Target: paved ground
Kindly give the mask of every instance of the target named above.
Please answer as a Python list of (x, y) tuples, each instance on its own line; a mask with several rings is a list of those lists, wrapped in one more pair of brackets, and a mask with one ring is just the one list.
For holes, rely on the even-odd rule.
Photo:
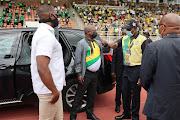
[[(121, 114), (123, 111), (122, 107), (121, 105), (121, 110), (120, 114), (118, 114), (114, 111), (115, 105), (115, 100), (114, 102), (115, 96), (115, 89), (113, 89), (113, 90), (109, 92), (102, 95), (98, 95), (96, 96), (94, 113), (98, 117), (102, 120), (115, 120), (114, 117)], [(21, 106), (2, 108), (0, 110), (0, 120), (38, 120), (38, 109), (32, 106), (26, 105), (22, 106)], [(146, 93), (144, 89), (142, 89), (141, 94), (141, 103), (140, 116), (140, 120), (146, 120), (145, 116), (142, 113), (142, 109), (143, 109), (146, 98)], [(86, 113), (84, 112), (78, 114), (77, 120), (87, 120), (86, 117)], [(64, 120), (69, 120), (69, 113), (68, 111), (64, 111)]]

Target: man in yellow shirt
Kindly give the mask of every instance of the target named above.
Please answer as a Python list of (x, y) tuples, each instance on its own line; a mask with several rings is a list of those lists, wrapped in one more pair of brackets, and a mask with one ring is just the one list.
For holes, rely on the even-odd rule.
[[(123, 62), (122, 66), (123, 70), (122, 73), (118, 73), (121, 74), (122, 74), (122, 89), (123, 103), (123, 107), (124, 111), (122, 115), (118, 116), (115, 117), (116, 120), (129, 119), (131, 119), (131, 115), (132, 116), (132, 120), (139, 120), (140, 99), (140, 92), (141, 90), (139, 77), (140, 73), (141, 62), (142, 56), (142, 48), (146, 48), (141, 46), (145, 46), (144, 40), (145, 41), (146, 39), (147, 38), (141, 35), (140, 36), (138, 29), (139, 25), (136, 20), (132, 19), (126, 22), (126, 26), (123, 28), (127, 30), (126, 33), (126, 34), (119, 43), (115, 43), (115, 45), (122, 48), (121, 57), (121, 61)], [(131, 100), (132, 102), (132, 110), (130, 108)], [(132, 95), (132, 99), (131, 97)], [(132, 115), (131, 114), (132, 111)]]
[(102, 15), (102, 11), (100, 9), (98, 12), (99, 17), (100, 16)]
[(150, 18), (148, 16), (146, 19), (146, 22), (149, 26), (150, 22)]

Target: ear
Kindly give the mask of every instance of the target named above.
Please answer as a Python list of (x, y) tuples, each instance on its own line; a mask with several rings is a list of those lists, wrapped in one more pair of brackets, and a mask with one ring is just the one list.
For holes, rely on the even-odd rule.
[(52, 19), (54, 18), (52, 14), (53, 13), (49, 13), (49, 18)]

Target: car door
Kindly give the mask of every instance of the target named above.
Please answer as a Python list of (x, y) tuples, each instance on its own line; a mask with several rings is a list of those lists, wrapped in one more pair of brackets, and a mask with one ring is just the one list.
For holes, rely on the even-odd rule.
[(18, 48), (19, 42), (20, 32), (0, 32), (0, 104), (5, 100), (16, 98), (16, 91), (14, 75), (15, 67), (16, 53)]
[(22, 32), (20, 45), (20, 49), (18, 51), (16, 65), (16, 74), (15, 79), (16, 79), (15, 83), (16, 87), (16, 93), (18, 97), (20, 97), (24, 95), (27, 95), (33, 91), (32, 86), (31, 74), (30, 70), (31, 60), (31, 45), (32, 37), (34, 32)]
[(104, 53), (104, 73), (101, 71), (99, 78), (99, 81), (97, 91), (98, 94), (102, 94), (111, 90), (116, 86), (112, 83), (111, 70), (112, 55), (112, 53)]

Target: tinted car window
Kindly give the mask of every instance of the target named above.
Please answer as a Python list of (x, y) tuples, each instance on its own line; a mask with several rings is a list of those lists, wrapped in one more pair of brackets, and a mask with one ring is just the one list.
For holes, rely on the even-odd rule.
[(0, 34), (0, 59), (4, 59), (7, 55), (11, 55), (12, 51), (13, 46), (14, 48), (13, 43), (14, 43), (16, 39), (15, 39), (18, 35), (20, 33), (9, 33), (11, 34), (6, 33), (4, 34)]
[(26, 65), (30, 64), (31, 53), (29, 44), (27, 44), (29, 43), (24, 41), (23, 44), (21, 51), (19, 61), (18, 59), (17, 65)]
[(72, 32), (63, 32), (65, 36), (68, 40), (69, 42), (72, 46), (76, 46), (77, 45), (77, 41), (78, 43), (83, 37), (77, 35)]

